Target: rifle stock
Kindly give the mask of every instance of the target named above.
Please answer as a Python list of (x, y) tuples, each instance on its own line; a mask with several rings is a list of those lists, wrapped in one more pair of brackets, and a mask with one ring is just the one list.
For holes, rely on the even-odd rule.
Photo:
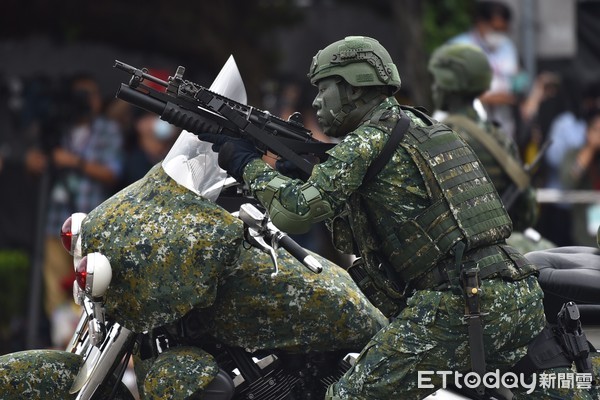
[[(184, 67), (179, 66), (174, 76), (170, 76), (168, 81), (164, 81), (147, 73), (146, 69), (139, 69), (116, 60), (114, 66), (132, 75), (128, 84), (122, 83), (115, 97), (158, 115), (164, 120), (178, 127), (199, 135), (203, 133), (216, 133), (236, 137), (249, 137), (263, 153), (268, 150), (291, 162), (304, 173), (304, 178), (310, 176), (314, 164), (299, 154), (311, 154), (321, 160), (328, 158), (325, 152), (334, 145), (321, 142), (313, 138), (310, 132), (296, 120), (285, 121), (267, 112), (240, 103), (211, 91), (197, 84), (183, 79)], [(145, 79), (167, 88), (164, 93), (144, 84)]]

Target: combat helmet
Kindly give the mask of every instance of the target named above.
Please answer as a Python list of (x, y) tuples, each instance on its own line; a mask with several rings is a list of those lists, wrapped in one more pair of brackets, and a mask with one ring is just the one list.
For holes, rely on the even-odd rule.
[(312, 84), (316, 85), (318, 81), (324, 78), (334, 76), (340, 76), (352, 86), (390, 86), (393, 94), (401, 87), (401, 81), (397, 68), (387, 50), (375, 39), (362, 36), (349, 36), (344, 39), (337, 41), (318, 51), (313, 58), (308, 76)]
[(485, 53), (477, 47), (469, 44), (448, 44), (439, 48), (434, 52), (429, 61), (428, 68), (434, 77), (436, 86), (439, 88), (448, 92), (461, 92), (477, 94), (482, 93), (488, 90), (492, 79), (492, 71), (489, 62)]

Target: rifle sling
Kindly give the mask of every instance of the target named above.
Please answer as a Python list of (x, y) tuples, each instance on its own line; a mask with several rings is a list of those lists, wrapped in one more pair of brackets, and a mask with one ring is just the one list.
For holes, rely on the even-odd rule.
[(410, 120), (404, 113), (400, 112), (400, 118), (383, 148), (377, 157), (371, 164), (367, 170), (362, 182), (363, 184), (372, 180), (383, 168), (388, 162), (408, 129), (410, 122)]
[(511, 155), (489, 134), (482, 129), (477, 123), (465, 116), (455, 114), (447, 117), (444, 121), (445, 124), (463, 126), (469, 134), (486, 148), (500, 165), (517, 187), (521, 190), (526, 189), (530, 183), (530, 178), (518, 161)]

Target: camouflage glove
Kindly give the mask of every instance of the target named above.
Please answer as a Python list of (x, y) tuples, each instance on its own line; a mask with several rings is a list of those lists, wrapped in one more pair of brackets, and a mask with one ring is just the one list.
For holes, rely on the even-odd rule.
[(243, 184), (243, 172), (246, 165), (254, 159), (261, 157), (261, 154), (252, 142), (246, 139), (240, 138), (234, 138), (221, 134), (201, 134), (197, 136), (201, 139), (213, 143), (212, 150), (219, 153), (218, 160), (218, 165), (239, 182)]

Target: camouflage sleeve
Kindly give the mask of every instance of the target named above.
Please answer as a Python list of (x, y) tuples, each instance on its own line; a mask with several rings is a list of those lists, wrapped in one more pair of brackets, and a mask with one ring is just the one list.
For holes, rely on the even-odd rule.
[[(329, 151), (330, 159), (314, 167), (312, 174), (306, 183), (288, 178), (278, 173), (261, 160), (255, 160), (248, 164), (244, 171), (244, 180), (248, 184), (253, 195), (266, 207), (270, 209), (270, 199), (276, 200), (288, 211), (298, 216), (306, 214), (309, 210), (309, 206), (302, 192), (309, 186), (316, 188), (320, 194), (323, 201), (329, 205), (334, 212), (339, 212), (348, 198), (361, 184), (368, 167), (381, 150), (385, 142), (387, 135), (381, 130), (371, 126), (363, 126), (348, 135), (337, 145)], [(269, 184), (275, 178), (279, 178), (277, 187), (272, 196), (268, 188)]]

